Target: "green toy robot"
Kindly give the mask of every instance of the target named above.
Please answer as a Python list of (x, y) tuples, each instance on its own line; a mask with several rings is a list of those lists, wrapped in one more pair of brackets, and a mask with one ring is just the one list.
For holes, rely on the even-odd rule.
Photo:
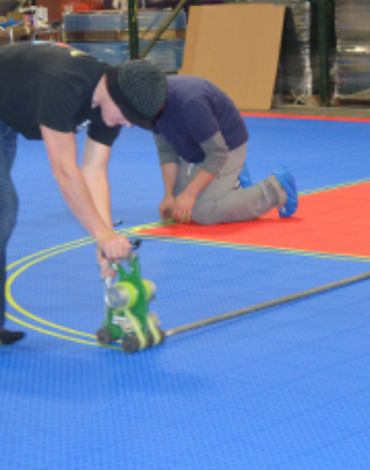
[(106, 317), (102, 327), (97, 331), (96, 335), (99, 342), (105, 345), (121, 339), (122, 347), (125, 352), (135, 352), (161, 343), (165, 339), (165, 334), (158, 326), (158, 321), (154, 314), (148, 312), (148, 306), (149, 302), (155, 295), (156, 287), (154, 283), (141, 277), (138, 255), (133, 254), (128, 261), (128, 265), (129, 269), (124, 269), (122, 265), (118, 264), (113, 265), (117, 272), (118, 280), (114, 281), (111, 277), (106, 280), (105, 300), (106, 308)]

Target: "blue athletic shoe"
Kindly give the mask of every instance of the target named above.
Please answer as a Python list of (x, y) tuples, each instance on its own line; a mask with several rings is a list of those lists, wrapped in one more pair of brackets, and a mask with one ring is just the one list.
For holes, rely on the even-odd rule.
[(283, 165), (276, 170), (272, 173), (276, 178), (286, 193), (287, 195), (287, 201), (285, 205), (279, 209), (279, 213), (280, 217), (285, 218), (292, 216), (296, 212), (298, 205), (298, 195), (294, 178), (287, 169)]
[(242, 188), (246, 188), (252, 185), (252, 181), (250, 176), (249, 171), (246, 165), (245, 163), (240, 173), (239, 178), (240, 184)]

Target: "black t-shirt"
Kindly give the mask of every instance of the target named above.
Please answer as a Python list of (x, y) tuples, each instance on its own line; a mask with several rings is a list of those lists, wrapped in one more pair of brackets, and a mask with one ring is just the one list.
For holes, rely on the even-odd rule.
[(40, 124), (60, 132), (76, 132), (81, 124), (88, 122), (88, 135), (94, 140), (109, 146), (113, 143), (119, 132), (121, 126), (109, 127), (103, 122), (100, 112), (100, 108), (91, 109), (93, 93), (100, 79), (109, 66), (82, 52), (57, 43), (43, 43), (37, 44), (21, 43), (14, 45), (0, 47), (0, 120), (5, 122), (16, 131), (22, 133), (27, 139), (41, 139)]

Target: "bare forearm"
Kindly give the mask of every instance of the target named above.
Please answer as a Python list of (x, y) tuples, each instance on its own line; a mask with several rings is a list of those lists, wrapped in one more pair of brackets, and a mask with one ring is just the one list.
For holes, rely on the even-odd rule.
[(102, 176), (94, 176), (89, 174), (89, 172), (83, 169), (82, 171), (84, 179), (91, 195), (94, 205), (100, 216), (108, 226), (112, 226), (111, 211), (111, 207), (110, 192), (108, 184), (107, 179)]
[(197, 198), (202, 191), (208, 186), (215, 177), (215, 175), (201, 168), (196, 176), (186, 187), (183, 192), (195, 198)]
[(41, 126), (41, 130), (45, 143), (53, 174), (66, 201), (71, 210), (80, 222), (88, 231), (91, 235), (97, 239), (104, 237), (112, 230), (110, 225), (104, 219), (100, 214), (96, 207), (92, 196), (81, 171), (77, 164), (77, 154), (74, 133), (63, 133)]
[(93, 143), (89, 138), (85, 146), (84, 161), (81, 169), (85, 181), (92, 198), (95, 206), (100, 216), (108, 226), (112, 227), (111, 210), (111, 204), (110, 189), (108, 180), (107, 169), (110, 152), (110, 148), (101, 144)]
[(65, 200), (73, 213), (80, 222), (94, 238), (99, 239), (105, 236), (111, 229), (111, 224), (107, 221), (103, 219), (97, 210), (96, 206), (83, 176), (80, 170), (75, 171), (67, 174), (63, 172), (54, 171), (54, 175)]
[(161, 168), (165, 194), (169, 195), (173, 195), (174, 188), (175, 188), (178, 171), (178, 164), (176, 163), (167, 163), (162, 165), (161, 164)]

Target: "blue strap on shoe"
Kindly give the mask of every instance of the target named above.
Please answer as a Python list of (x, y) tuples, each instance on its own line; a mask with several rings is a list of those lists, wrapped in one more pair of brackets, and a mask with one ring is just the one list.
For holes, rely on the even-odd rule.
[(294, 178), (287, 169), (286, 167), (282, 166), (273, 172), (273, 174), (276, 178), (286, 193), (287, 195), (287, 201), (285, 205), (279, 209), (279, 213), (280, 217), (285, 218), (292, 216), (296, 212), (298, 205), (298, 195)]
[(250, 174), (247, 166), (245, 162), (244, 165), (240, 173), (239, 178), (240, 184), (242, 188), (246, 188), (251, 186), (252, 184), (252, 182)]

